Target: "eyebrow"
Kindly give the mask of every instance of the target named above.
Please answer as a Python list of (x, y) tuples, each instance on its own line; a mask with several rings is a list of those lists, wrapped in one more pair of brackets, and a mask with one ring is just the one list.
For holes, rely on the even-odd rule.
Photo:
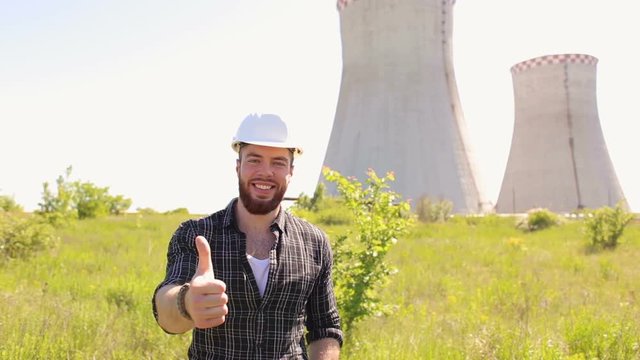
[[(262, 155), (257, 153), (251, 152), (249, 152), (244, 155), (248, 158), (248, 157), (252, 157), (263, 158), (266, 157)], [(275, 160), (279, 160), (289, 162), (290, 159), (288, 157), (284, 156), (277, 156), (270, 159)]]

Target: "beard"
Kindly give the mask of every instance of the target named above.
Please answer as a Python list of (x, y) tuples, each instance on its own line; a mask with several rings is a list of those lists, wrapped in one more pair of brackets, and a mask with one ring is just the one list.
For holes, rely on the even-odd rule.
[(276, 209), (280, 204), (286, 191), (286, 187), (278, 187), (272, 199), (268, 200), (252, 199), (249, 188), (249, 183), (243, 183), (241, 179), (239, 179), (238, 184), (240, 199), (248, 212), (254, 215), (265, 215)]

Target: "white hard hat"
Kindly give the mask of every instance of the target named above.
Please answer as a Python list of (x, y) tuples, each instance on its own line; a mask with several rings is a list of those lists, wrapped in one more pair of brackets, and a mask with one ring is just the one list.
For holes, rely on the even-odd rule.
[(301, 155), (303, 151), (301, 147), (291, 142), (288, 132), (286, 124), (279, 116), (272, 114), (249, 114), (241, 123), (233, 140), (231, 145), (235, 152), (239, 152), (241, 143), (251, 144), (265, 146), (292, 149), (294, 156)]

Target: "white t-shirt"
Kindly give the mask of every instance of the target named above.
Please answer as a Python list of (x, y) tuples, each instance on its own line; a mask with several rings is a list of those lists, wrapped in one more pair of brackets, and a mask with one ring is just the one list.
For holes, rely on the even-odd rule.
[(247, 258), (253, 271), (259, 290), (260, 295), (263, 296), (265, 291), (268, 279), (270, 260), (269, 258), (263, 259), (259, 259), (255, 258), (248, 254), (247, 253)]

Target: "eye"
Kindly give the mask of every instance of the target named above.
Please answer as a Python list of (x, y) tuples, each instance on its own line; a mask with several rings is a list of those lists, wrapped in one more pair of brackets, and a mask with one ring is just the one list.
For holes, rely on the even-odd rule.
[(276, 167), (287, 167), (288, 165), (288, 163), (286, 161), (282, 160), (277, 160), (273, 162)]

